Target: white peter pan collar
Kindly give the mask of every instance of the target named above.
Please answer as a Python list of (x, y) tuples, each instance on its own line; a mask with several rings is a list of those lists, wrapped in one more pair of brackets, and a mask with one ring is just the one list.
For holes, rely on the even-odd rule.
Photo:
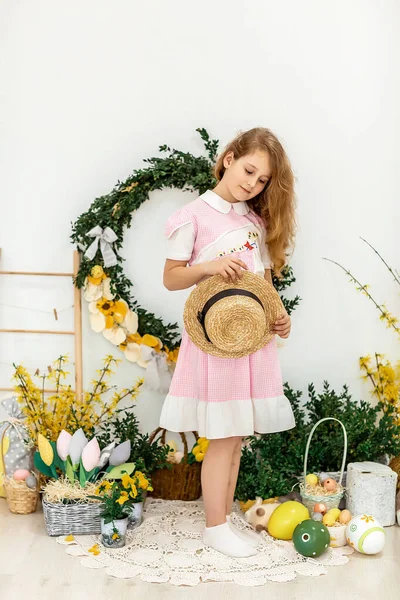
[(250, 209), (245, 201), (241, 202), (231, 203), (225, 200), (216, 193), (211, 190), (207, 190), (205, 193), (200, 196), (203, 200), (213, 208), (224, 214), (228, 214), (233, 206), (233, 208), (238, 215), (244, 215), (248, 213)]

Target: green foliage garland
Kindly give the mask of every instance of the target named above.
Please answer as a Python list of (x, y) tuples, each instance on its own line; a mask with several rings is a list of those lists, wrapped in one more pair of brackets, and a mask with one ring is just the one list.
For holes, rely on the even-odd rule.
[[(168, 188), (175, 188), (186, 191), (196, 191), (200, 195), (217, 184), (212, 173), (218, 150), (218, 140), (212, 140), (204, 127), (195, 130), (201, 135), (208, 156), (194, 156), (188, 152), (182, 152), (163, 145), (159, 147), (160, 152), (168, 154), (164, 157), (155, 157), (145, 160), (150, 166), (146, 168), (136, 170), (123, 182), (119, 181), (111, 192), (95, 199), (87, 211), (82, 214), (72, 226), (71, 240), (80, 250), (88, 248), (93, 240), (87, 233), (96, 226), (103, 228), (109, 227), (118, 235), (113, 247), (118, 262), (116, 266), (104, 268), (111, 280), (111, 290), (116, 297), (124, 299), (132, 310), (137, 313), (139, 318), (138, 331), (141, 336), (147, 333), (158, 338), (171, 350), (179, 346), (177, 323), (164, 324), (163, 320), (142, 308), (131, 294), (132, 282), (124, 273), (122, 264), (125, 259), (120, 255), (125, 229), (130, 227), (133, 213), (147, 200), (152, 191)], [(77, 287), (82, 288), (94, 265), (104, 265), (100, 249), (91, 261), (83, 256), (75, 282)], [(287, 267), (282, 279), (273, 278), (278, 291), (283, 291), (295, 281), (291, 268)], [(289, 313), (298, 305), (300, 299), (297, 295), (293, 300), (282, 299)]]

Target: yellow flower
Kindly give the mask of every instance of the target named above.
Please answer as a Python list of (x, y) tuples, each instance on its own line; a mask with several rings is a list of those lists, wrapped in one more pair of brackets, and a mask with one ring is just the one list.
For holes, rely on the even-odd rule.
[(103, 297), (96, 303), (96, 308), (103, 314), (107, 316), (112, 314), (114, 305), (114, 302), (107, 299)]
[(102, 281), (106, 278), (106, 274), (104, 273), (103, 268), (99, 265), (95, 265), (92, 269), (90, 274), (87, 278), (90, 283), (94, 285), (100, 285)]
[(91, 270), (91, 276), (95, 278), (99, 278), (104, 276), (104, 272), (102, 266), (100, 265), (95, 265)]
[(112, 488), (112, 484), (108, 481), (104, 481), (102, 482), (101, 482), (96, 491), (96, 495), (104, 491), (108, 491)]
[(200, 451), (201, 453), (201, 449), (199, 445), (195, 445), (192, 450), (192, 453), (196, 456)]
[(119, 535), (116, 533), (115, 532), (112, 536), (113, 541), (114, 540), (116, 540), (120, 539)]
[(99, 545), (98, 543), (97, 543), (92, 546), (92, 547), (88, 549), (88, 552), (93, 553), (95, 555), (96, 555), (100, 554)]
[(124, 488), (127, 489), (129, 488), (132, 482), (131, 478), (128, 474), (124, 474), (121, 479)]
[(129, 309), (127, 303), (122, 300), (119, 300), (115, 302), (113, 309), (113, 314), (115, 322), (119, 324), (123, 322), (126, 315)]
[(371, 361), (371, 356), (367, 355), (368, 356), (362, 357), (359, 360), (360, 368), (364, 368), (368, 367)]
[(197, 462), (201, 462), (204, 458), (205, 454), (202, 452), (198, 452), (196, 455), (196, 460)]
[(122, 491), (120, 497), (115, 501), (118, 503), (122, 506), (123, 504), (129, 500), (129, 498), (127, 492)]
[(140, 334), (136, 333), (134, 334), (129, 334), (126, 339), (128, 343), (134, 343), (141, 344), (142, 342), (142, 337)]
[(131, 485), (131, 490), (129, 495), (133, 498), (133, 499), (137, 497), (138, 492), (137, 491), (136, 485), (133, 482)]
[(68, 542), (70, 542), (74, 541), (74, 537), (73, 535), (69, 535), (65, 537), (65, 541)]
[(152, 348), (157, 352), (161, 351), (162, 345), (162, 344), (159, 339), (154, 336), (147, 334), (145, 334), (142, 338), (141, 343)]

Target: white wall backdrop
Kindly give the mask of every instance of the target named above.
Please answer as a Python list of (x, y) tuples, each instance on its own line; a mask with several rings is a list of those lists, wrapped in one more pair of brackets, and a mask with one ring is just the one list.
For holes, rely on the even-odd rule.
[[(50, 0), (0, 2), (2, 137), (0, 192), (1, 196), (0, 245), (2, 249), (0, 268), (11, 270), (71, 270), (73, 247), (69, 244), (70, 225), (97, 197), (110, 191), (114, 184), (145, 164), (142, 159), (156, 155), (162, 143), (198, 154), (204, 150), (195, 128), (203, 127), (223, 145), (240, 130), (260, 125), (273, 129), (287, 148), (297, 179), (299, 233), (292, 263), (297, 279), (290, 292), (304, 298), (293, 316), (293, 334), (281, 347), (283, 378), (304, 392), (311, 381), (319, 388), (325, 378), (338, 388), (346, 382), (356, 398), (368, 398), (369, 387), (360, 380), (358, 356), (377, 351), (396, 357), (396, 337), (379, 321), (376, 309), (358, 292), (341, 271), (321, 258), (327, 256), (350, 268), (396, 315), (400, 313), (398, 290), (380, 261), (358, 237), (363, 236), (376, 246), (391, 265), (399, 268), (399, 106), (398, 33), (400, 10), (397, 0), (280, 0), (254, 0), (249, 4), (236, 0), (191, 2), (74, 0), (67, 3)], [(143, 306), (170, 321), (180, 321), (186, 292), (168, 292), (162, 285), (164, 221), (175, 209), (192, 199), (192, 194), (169, 190), (158, 192), (134, 215), (132, 228), (126, 232), (124, 247), (127, 274), (135, 281), (135, 295)], [(72, 306), (72, 289), (66, 280), (1, 277), (0, 285), (0, 327), (72, 328), (72, 309), (65, 310), (55, 324), (51, 310)], [(58, 354), (73, 351), (72, 338), (0, 334), (0, 386), (9, 385), (13, 361), (44, 369)], [(103, 337), (89, 330), (86, 312), (84, 316), (84, 379), (87, 386), (104, 355), (113, 349)], [(137, 400), (137, 413), (145, 432), (157, 427), (163, 396), (145, 392)], [(143, 373), (138, 367), (124, 363), (114, 381), (124, 386)], [(12, 308), (4, 304), (50, 311), (42, 313)]]

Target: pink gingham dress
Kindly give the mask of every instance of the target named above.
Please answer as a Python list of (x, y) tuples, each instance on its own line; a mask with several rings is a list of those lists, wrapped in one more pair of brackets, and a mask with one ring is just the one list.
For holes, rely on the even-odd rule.
[[(275, 337), (263, 348), (253, 354), (237, 359), (215, 357), (204, 352), (193, 343), (184, 328), (179, 355), (169, 391), (162, 408), (159, 426), (174, 432), (197, 430), (200, 436), (210, 439), (278, 432), (293, 428), (295, 424), (293, 412), (289, 401), (283, 393), (282, 378)], [(265, 241), (266, 232), (261, 218), (250, 210), (246, 202), (231, 204), (209, 189), (207, 192), (176, 212), (168, 219), (165, 232), (168, 240), (167, 258), (174, 260), (187, 260), (189, 266), (220, 258), (228, 254), (240, 258), (251, 271), (262, 276), (271, 265)]]

